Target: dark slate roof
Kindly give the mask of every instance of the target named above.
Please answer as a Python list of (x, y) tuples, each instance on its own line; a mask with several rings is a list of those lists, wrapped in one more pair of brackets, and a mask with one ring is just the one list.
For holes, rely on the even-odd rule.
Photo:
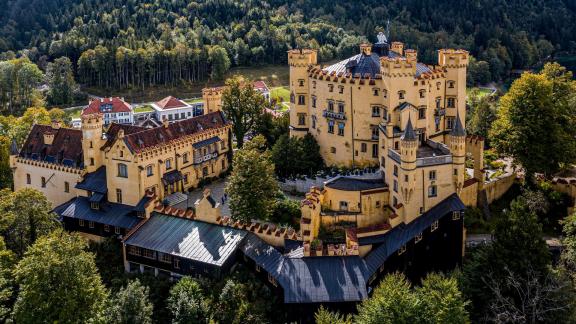
[(130, 229), (139, 223), (142, 219), (134, 215), (132, 206), (114, 203), (101, 203), (99, 210), (91, 209), (91, 205), (88, 197), (76, 197), (68, 202), (55, 208), (54, 212), (61, 217), (66, 217), (85, 220), (86, 221), (93, 221), (98, 223)]
[(187, 201), (188, 200), (188, 196), (185, 194), (180, 192), (176, 192), (174, 193), (169, 195), (164, 198), (164, 199), (168, 204), (170, 206), (177, 206), (177, 205)]
[(221, 139), (217, 136), (198, 142), (191, 145), (196, 149), (203, 148), (201, 147), (207, 146), (214, 143), (221, 141)]
[(125, 136), (131, 134), (141, 131), (146, 130), (146, 127), (138, 126), (123, 124), (112, 123), (106, 131), (106, 140), (105, 144), (101, 148), (101, 150), (111, 147), (116, 140), (117, 135), (120, 130), (123, 130)]
[(183, 177), (182, 173), (178, 170), (173, 170), (166, 173), (162, 176), (162, 182), (166, 185), (175, 183), (183, 179)]
[(284, 290), (284, 303), (308, 303), (331, 302), (360, 301), (367, 297), (365, 272), (366, 268), (362, 259), (358, 257), (353, 257), (289, 258), (284, 256), (277, 250), (266, 243), (254, 234), (248, 233), (246, 239), (240, 247), (246, 256), (255, 261), (258, 265), (275, 278)]
[(325, 184), (326, 187), (339, 190), (350, 191), (369, 190), (387, 187), (382, 178), (370, 179), (366, 179), (340, 176), (330, 181)]
[(76, 184), (75, 188), (93, 192), (101, 193), (103, 194), (107, 193), (106, 171), (106, 167), (102, 166), (94, 172), (86, 174), (81, 182)]
[(399, 110), (401, 111), (407, 108), (413, 108), (417, 109), (417, 107), (412, 104), (408, 102), (403, 102), (399, 104), (394, 110)]
[(221, 266), (234, 254), (243, 238), (246, 236), (247, 232), (242, 230), (176, 217), (153, 213), (149, 220), (130, 236), (125, 242), (126, 244), (156, 251), (200, 262)]
[(89, 201), (92, 202), (98, 202), (98, 203), (102, 201), (103, 200), (105, 195), (101, 193), (95, 193), (91, 196), (89, 197)]
[(145, 211), (145, 207), (147, 203), (151, 200), (152, 200), (152, 197), (146, 196), (144, 196), (137, 204), (133, 209), (135, 211), (141, 211), (139, 212)]
[[(323, 70), (330, 74), (330, 73), (335, 72), (336, 74), (341, 73), (347, 73), (349, 72), (353, 74), (359, 73), (363, 76), (368, 73), (373, 78), (376, 74), (380, 74), (380, 56), (378, 55), (378, 51), (373, 51), (370, 55), (358, 54), (334, 64), (324, 68)], [(416, 63), (416, 77), (417, 77), (424, 73), (429, 73), (433, 71), (425, 64), (421, 63)], [(388, 51), (387, 56), (391, 58), (402, 57), (399, 54), (392, 51)]]
[[(82, 167), (83, 163), (82, 142), (82, 134), (81, 130), (66, 128), (61, 128), (55, 129), (48, 125), (40, 125), (36, 124), (32, 128), (19, 154), (21, 157), (53, 163), (61, 164), (73, 167)], [(53, 134), (54, 138), (51, 145), (44, 144), (44, 134)]]
[(457, 111), (456, 122), (453, 128), (450, 133), (453, 136), (466, 136), (466, 132), (464, 126), (463, 126), (458, 112)]
[(124, 141), (128, 147), (133, 152), (139, 152), (147, 148), (167, 143), (181, 138), (185, 136), (211, 129), (220, 128), (228, 124), (222, 111), (218, 111), (192, 118), (175, 122), (165, 126), (150, 129), (146, 129), (142, 131), (130, 134), (124, 137)]
[(368, 272), (367, 279), (374, 273), (375, 273), (388, 257), (416, 236), (432, 225), (432, 223), (438, 220), (449, 213), (465, 209), (465, 206), (457, 195), (453, 194), (410, 223), (406, 224), (402, 223), (387, 233), (381, 235), (359, 238), (360, 245), (375, 244), (382, 244), (366, 256), (365, 260)]
[(417, 137), (415, 132), (413, 128), (410, 116), (409, 117), (404, 133), (401, 138), (402, 140), (407, 141), (416, 141)]

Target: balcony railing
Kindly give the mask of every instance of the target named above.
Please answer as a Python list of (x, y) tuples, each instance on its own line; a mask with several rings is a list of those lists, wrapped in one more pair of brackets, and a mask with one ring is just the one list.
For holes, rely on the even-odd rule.
[(336, 112), (327, 110), (324, 110), (323, 113), (323, 117), (337, 119), (342, 120), (346, 120), (346, 118), (345, 113)]
[(422, 158), (418, 158), (416, 161), (416, 166), (418, 167), (434, 165), (447, 164), (452, 163), (452, 156), (450, 155), (446, 155), (442, 156), (430, 157)]
[(213, 152), (197, 158), (194, 158), (194, 164), (200, 164), (207, 161), (217, 158), (218, 154), (218, 152)]
[[(447, 164), (452, 163), (452, 155), (443, 155), (439, 156), (420, 158), (416, 158), (416, 166), (419, 167), (435, 165)], [(397, 163), (401, 163), (401, 157), (399, 153), (392, 149), (388, 149), (388, 156)]]

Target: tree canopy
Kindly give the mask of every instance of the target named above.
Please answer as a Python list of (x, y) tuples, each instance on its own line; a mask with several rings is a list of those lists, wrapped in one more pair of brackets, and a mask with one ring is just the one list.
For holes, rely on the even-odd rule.
[(46, 322), (79, 323), (101, 318), (103, 309), (108, 295), (102, 283), (94, 262), (94, 256), (86, 251), (87, 245), (86, 241), (77, 234), (69, 234), (60, 230), (42, 237), (26, 251), (24, 258), (18, 263), (14, 271), (14, 275), (19, 289), (13, 312), (15, 323), (37, 323), (39, 318)]
[(529, 178), (535, 173), (542, 173), (549, 176), (565, 165), (576, 161), (576, 103), (575, 99), (576, 87), (576, 82), (572, 80), (572, 74), (563, 67), (555, 63), (547, 63), (539, 74), (525, 73), (513, 83), (509, 91), (501, 99), (497, 117), (490, 132), (491, 144), (501, 153), (512, 156), (516, 162), (524, 168)]

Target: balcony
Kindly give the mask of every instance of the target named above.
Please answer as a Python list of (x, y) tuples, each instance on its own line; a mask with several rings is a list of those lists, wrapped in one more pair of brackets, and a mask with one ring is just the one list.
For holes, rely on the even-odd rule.
[(323, 117), (327, 118), (331, 118), (341, 120), (346, 120), (346, 118), (345, 113), (336, 112), (327, 110), (324, 110), (323, 113)]
[(212, 152), (214, 153), (209, 153), (203, 156), (197, 157), (194, 158), (194, 164), (199, 164), (209, 161), (218, 157), (218, 152)]

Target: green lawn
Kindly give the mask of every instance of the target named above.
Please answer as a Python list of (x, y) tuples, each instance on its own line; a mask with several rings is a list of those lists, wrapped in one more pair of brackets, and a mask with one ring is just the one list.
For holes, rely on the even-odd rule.
[(151, 112), (155, 110), (149, 105), (144, 105), (142, 106), (138, 106), (134, 108), (134, 113), (149, 112)]
[(185, 100), (185, 102), (189, 104), (193, 104), (203, 102), (203, 99), (201, 98), (193, 98), (195, 99)]
[(488, 88), (472, 87), (474, 88), (468, 88), (466, 89), (467, 93), (467, 95), (470, 99), (472, 96), (476, 96), (479, 99), (489, 95), (492, 93), (492, 90)]
[(271, 89), (271, 99), (275, 99), (278, 98), (281, 99), (277, 101), (282, 102), (289, 102), (290, 98), (290, 92), (288, 87), (284, 87), (280, 86), (282, 87), (275, 87)]
[(70, 117), (71, 119), (80, 118), (80, 115), (82, 111), (82, 108), (78, 108), (74, 109), (69, 109), (65, 110), (66, 115)]
[(286, 65), (269, 65), (246, 67), (237, 67), (233, 68), (227, 73), (226, 78), (234, 75), (241, 75), (252, 80), (260, 80), (265, 81), (269, 88), (280, 87), (289, 84), (289, 67), (286, 63)]

